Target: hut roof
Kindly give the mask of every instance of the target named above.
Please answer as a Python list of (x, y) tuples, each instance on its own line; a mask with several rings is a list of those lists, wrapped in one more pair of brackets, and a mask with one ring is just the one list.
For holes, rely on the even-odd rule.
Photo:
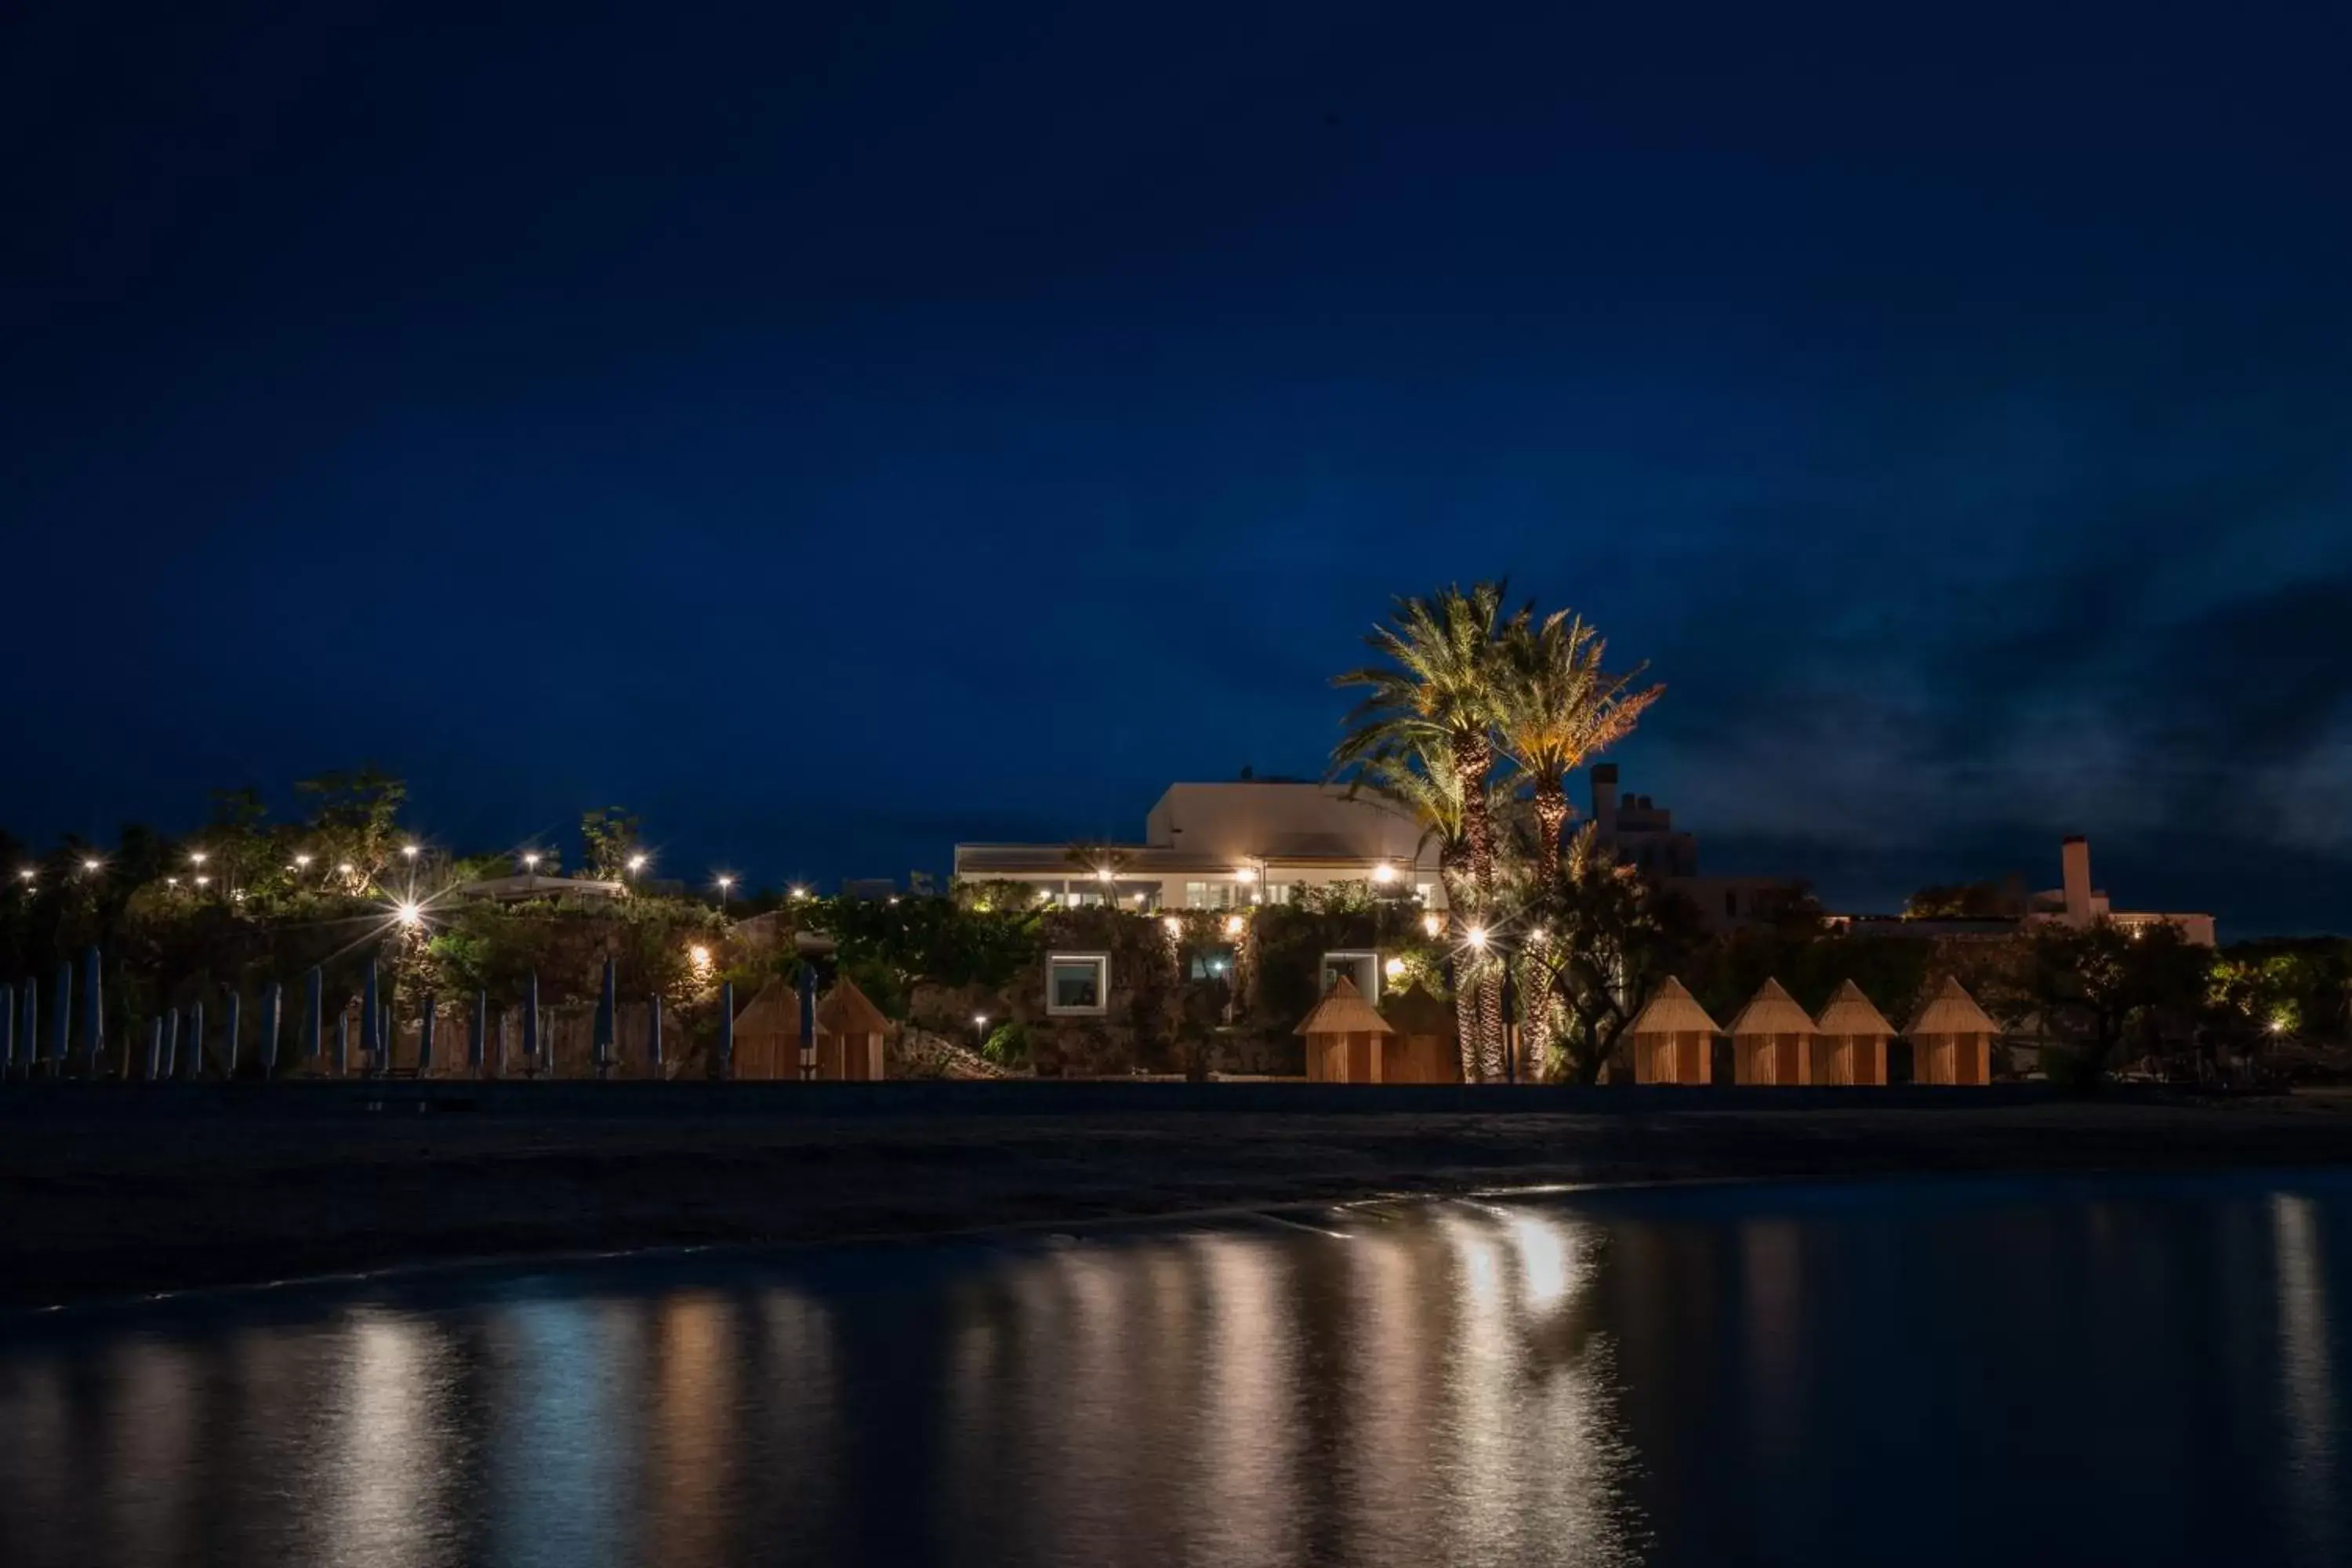
[(1394, 1032), (1410, 1036), (1450, 1036), (1455, 1031), (1456, 1022), (1453, 1010), (1417, 983), (1401, 991), (1390, 993), (1381, 1009)]
[(1942, 1035), (1999, 1034), (2001, 1026), (1984, 1012), (1956, 978), (1948, 974), (1917, 1012), (1906, 1033), (1912, 1036)]
[(797, 994), (782, 978), (771, 978), (736, 1015), (734, 1028), (737, 1034), (789, 1034), (798, 1037)]
[(814, 1018), (818, 1031), (835, 1036), (887, 1033), (889, 1022), (875, 1004), (847, 977), (844, 975), (818, 1004)]
[(1716, 1036), (1723, 1032), (1676, 977), (1668, 976), (1625, 1030), (1629, 1035), (1655, 1035), (1695, 1032)]
[(1776, 979), (1768, 978), (1754, 997), (1733, 1018), (1727, 1032), (1735, 1037), (1746, 1035), (1811, 1035), (1818, 1032), (1812, 1020)]
[(1855, 984), (1850, 978), (1840, 984), (1816, 1022), (1821, 1033), (1845, 1036), (1871, 1036), (1892, 1037), (1896, 1031)]
[(1301, 1035), (1364, 1033), (1384, 1035), (1394, 1033), (1390, 1024), (1364, 1000), (1349, 978), (1342, 974), (1295, 1032)]

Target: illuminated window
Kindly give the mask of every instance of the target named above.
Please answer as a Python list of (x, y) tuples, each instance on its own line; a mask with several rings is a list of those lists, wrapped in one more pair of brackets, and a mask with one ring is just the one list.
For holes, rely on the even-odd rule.
[(1382, 969), (1378, 952), (1367, 950), (1329, 951), (1323, 955), (1320, 989), (1326, 993), (1342, 975), (1350, 980), (1360, 995), (1368, 1002), (1378, 1003)]
[(1234, 903), (1236, 888), (1232, 882), (1187, 881), (1185, 885), (1185, 907), (1192, 909), (1219, 909), (1230, 907)]
[(1049, 955), (1047, 1013), (1058, 1015), (1102, 1014), (1105, 1010), (1108, 987), (1108, 955), (1103, 953), (1055, 953)]

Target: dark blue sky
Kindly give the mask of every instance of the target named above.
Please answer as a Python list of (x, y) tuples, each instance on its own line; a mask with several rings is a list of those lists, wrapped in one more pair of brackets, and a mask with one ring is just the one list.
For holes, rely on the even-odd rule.
[(955, 838), (1131, 834), (1166, 781), (1318, 767), (1346, 700), (1325, 684), (1393, 593), (1500, 572), (1547, 605), (1578, 607), (1671, 688), (1621, 763), (1699, 835), (1707, 869), (1810, 873), (1835, 906), (1888, 907), (1918, 882), (2017, 870), (2053, 884), (2060, 834), (2086, 831), (2119, 904), (2217, 909), (2231, 931), (2352, 925), (2352, 106), (2341, 8), (1760, 6), (657, 6), (124, 5), (95, 2), (0, 24), (0, 510), (8, 542), (0, 821), (25, 837), (194, 823), (203, 791), (372, 760), (410, 776), (424, 828), (470, 847), (554, 831), (607, 801), (641, 810), (673, 874), (729, 863), (759, 882), (943, 867)]

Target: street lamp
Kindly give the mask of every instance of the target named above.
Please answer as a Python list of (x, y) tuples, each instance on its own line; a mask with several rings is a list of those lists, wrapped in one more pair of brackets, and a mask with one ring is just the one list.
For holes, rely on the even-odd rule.
[(1377, 865), (1371, 874), (1374, 883), (1385, 885), (1394, 883), (1397, 874), (1393, 866), (1384, 861)]
[(722, 914), (726, 911), (729, 893), (736, 879), (732, 874), (719, 874), (714, 880), (720, 895), (720, 907)]
[(976, 1043), (984, 1043), (984, 1033), (988, 1019), (986, 1014), (975, 1014), (972, 1018), (975, 1033)]
[(522, 854), (521, 858), (528, 873), (535, 875), (538, 867), (543, 858), (541, 852), (530, 849)]
[(1487, 932), (1483, 926), (1474, 924), (1465, 931), (1465, 938), (1469, 946), (1474, 950), (1482, 952), (1486, 949), (1488, 940)]
[(95, 874), (101, 869), (102, 862), (96, 858), (87, 858), (83, 863), (83, 868), (87, 873)]
[(631, 856), (626, 862), (626, 870), (633, 875), (641, 872), (647, 863), (648, 857), (641, 852)]
[(299, 871), (307, 869), (312, 862), (314, 857), (308, 852), (296, 854), (293, 858), (293, 868)]
[(189, 858), (194, 866), (201, 867), (205, 863), (208, 858), (207, 852), (199, 849), (190, 851)]
[(37, 877), (37, 868), (30, 867), (20, 868), (18, 874), (21, 879), (28, 884), (34, 882)]
[(421, 852), (421, 848), (417, 844), (411, 843), (404, 846), (401, 851), (402, 855), (413, 863), (417, 858)]
[(202, 888), (207, 886), (211, 879), (207, 875), (198, 875), (194, 879), (195, 887)]
[(412, 929), (419, 925), (422, 920), (422, 908), (415, 900), (410, 900), (400, 902), (396, 909), (396, 916), (401, 925)]

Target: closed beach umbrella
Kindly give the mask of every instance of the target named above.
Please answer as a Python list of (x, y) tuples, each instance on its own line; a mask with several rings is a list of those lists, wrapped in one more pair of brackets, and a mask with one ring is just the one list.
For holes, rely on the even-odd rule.
[(163, 1072), (163, 1054), (164, 1037), (164, 1021), (162, 1016), (149, 1019), (145, 1070), (145, 1081), (152, 1083), (157, 1080)]
[(436, 998), (428, 993), (422, 1003), (417, 1072), (420, 1078), (428, 1075), (432, 1065), (436, 1009)]
[(487, 990), (478, 989), (470, 1026), (468, 1047), (468, 1066), (478, 1077), (485, 1066), (488, 1038), (488, 1008)]
[(38, 1050), (38, 1030), (37, 980), (28, 976), (25, 983), (20, 1001), (17, 1034), (28, 1078), (32, 1075)]
[(273, 979), (265, 988), (259, 1021), (260, 1037), (257, 1047), (262, 1073), (266, 1079), (273, 1076), (277, 1060), (282, 1016), (282, 986)]
[(50, 1027), (50, 1058), (52, 1073), (63, 1075), (68, 1048), (73, 970), (71, 960), (61, 961), (57, 973), (53, 996), (54, 1011)]
[(362, 1050), (368, 1061), (368, 1070), (373, 1073), (381, 1072), (385, 1066), (383, 1022), (378, 966), (376, 958), (371, 954), (364, 971), (362, 1009)]
[(4, 1079), (14, 1068), (16, 1027), (15, 1005), (15, 990), (13, 985), (0, 985), (0, 1079)]
[(722, 982), (719, 994), (720, 1015), (716, 1059), (719, 1078), (724, 1079), (730, 1075), (733, 1052), (734, 1000), (732, 982)]
[(658, 992), (649, 996), (648, 1026), (649, 1060), (656, 1077), (660, 1076), (663, 1061), (662, 1022), (662, 997)]
[(522, 1028), (523, 1032), (522, 1049), (527, 1062), (532, 1070), (536, 1070), (540, 1050), (540, 1027), (539, 984), (535, 971), (528, 975), (523, 1010)]
[(178, 1009), (168, 1009), (163, 1017), (163, 1068), (160, 1077), (167, 1080), (173, 1076), (177, 1066), (181, 1022)]
[(224, 1059), (224, 1078), (233, 1080), (236, 1077), (238, 1064), (241, 1017), (241, 992), (233, 990), (227, 997)]
[(799, 1036), (800, 1077), (804, 1079), (814, 1076), (816, 1058), (816, 976), (814, 965), (803, 960), (799, 966), (798, 980), (800, 1011)]
[(93, 1079), (99, 1076), (100, 1057), (104, 1036), (102, 984), (99, 949), (94, 943), (85, 951), (84, 961), (81, 1036), (87, 1074)]
[(593, 1046), (596, 1069), (601, 1077), (609, 1070), (614, 1052), (616, 1008), (614, 960), (608, 955), (604, 963), (599, 1000), (594, 1024)]
[(315, 966), (307, 973), (305, 984), (305, 1010), (300, 1037), (303, 1058), (316, 1061), (323, 1047), (322, 972)]
[(203, 1005), (200, 1000), (190, 1006), (186, 1043), (187, 1075), (191, 1081), (201, 1078), (204, 1065), (203, 1056), (205, 1038), (205, 1016)]

